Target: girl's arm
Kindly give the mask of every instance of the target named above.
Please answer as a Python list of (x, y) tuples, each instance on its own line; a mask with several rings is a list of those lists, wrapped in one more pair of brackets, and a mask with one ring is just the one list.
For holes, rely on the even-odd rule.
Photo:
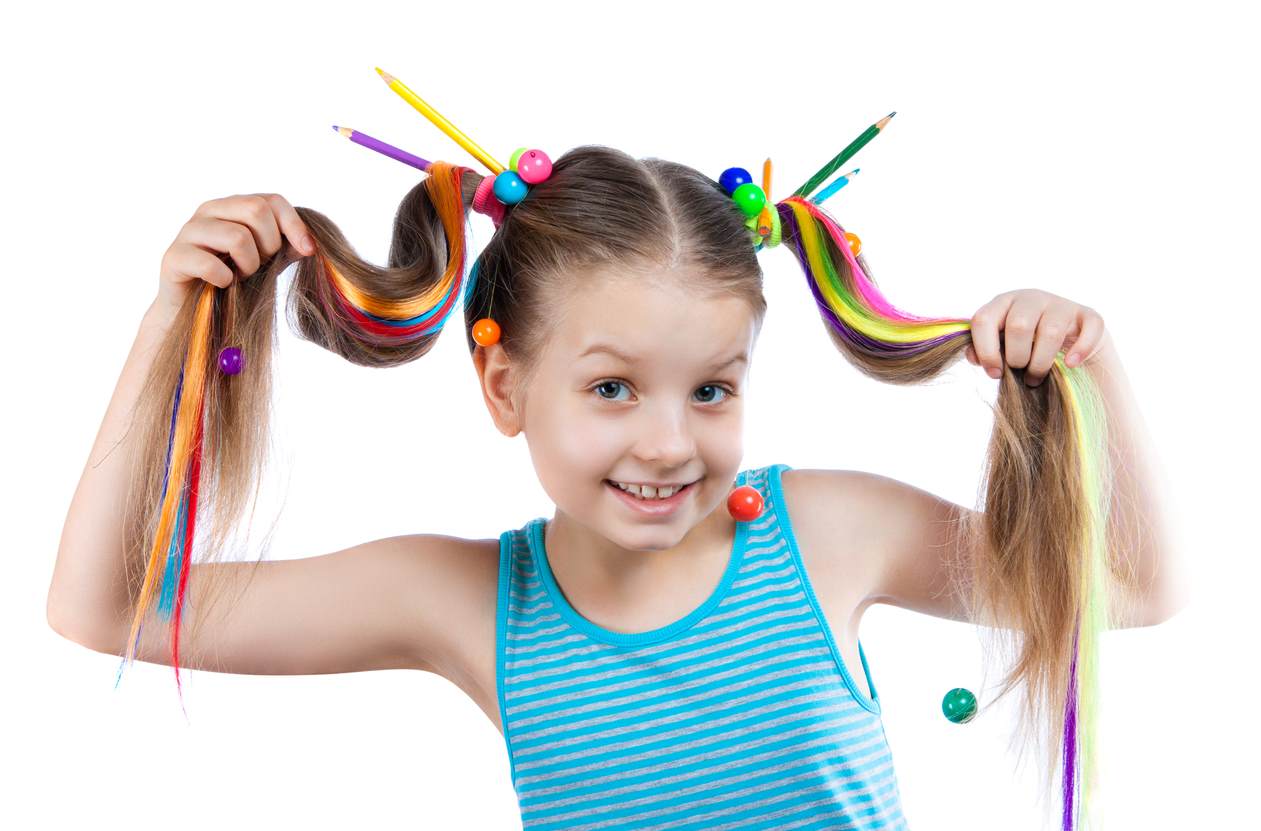
[[(242, 674), (318, 674), (389, 669), (418, 669), (444, 674), (458, 660), (460, 639), (468, 630), (468, 612), (480, 597), (493, 596), (493, 573), (466, 542), (454, 537), (421, 534), (380, 539), (322, 556), (262, 562), (219, 562), (190, 565), (189, 602), (196, 607), (213, 570), (235, 572), (247, 585), (235, 602), (215, 611), (203, 628), (181, 632), (181, 665), (186, 668)], [(130, 414), (155, 352), (175, 315), (158, 300), (146, 311), (75, 493), (64, 526), (47, 602), (48, 624), (63, 637), (102, 653), (124, 655), (130, 623), (124, 579), (121, 500), (126, 491), (128, 468), (137, 449), (128, 429)], [(170, 666), (172, 655), (165, 626), (143, 627), (134, 659)]]
[[(193, 668), (253, 674), (313, 674), (387, 668), (430, 668), (441, 663), (467, 629), (460, 610), (492, 592), (475, 591), (486, 584), (484, 559), (473, 558), (460, 539), (433, 535), (416, 535), (378, 540), (323, 556), (277, 561), (190, 563), (187, 578), (189, 609), (203, 609), (204, 588), (224, 577), (246, 589), (223, 609), (216, 605), (203, 626), (180, 629), (181, 664)], [(131, 625), (124, 528), (132, 464), (145, 449), (132, 418), (156, 358), (172, 328), (188, 316), (179, 314), (192, 290), (201, 291), (205, 281), (224, 289), (237, 279), (248, 279), (282, 246), (282, 234), (303, 250), (307, 230), (291, 205), (276, 194), (255, 194), (212, 200), (199, 207), (164, 256), (158, 295), (143, 317), (66, 516), (47, 601), (46, 617), (55, 632), (102, 653), (125, 654)], [(171, 662), (169, 626), (141, 626), (135, 659), (157, 663)], [(235, 275), (224, 258), (229, 255), (237, 270)]]
[(1111, 337), (1107, 335), (1101, 348), (1087, 363), (1101, 395), (1109, 424), (1109, 445), (1115, 480), (1115, 503), (1111, 506), (1110, 526), (1116, 536), (1115, 547), (1125, 554), (1136, 585), (1147, 588), (1138, 601), (1150, 623), (1160, 623), (1172, 617), (1188, 605), (1191, 591), (1180, 539), (1176, 539), (1169, 520), (1173, 506), (1168, 502), (1166, 483), (1142, 415)]
[(125, 598), (122, 534), (123, 500), (127, 492), (129, 473), (138, 447), (128, 434), (131, 415), (154, 358), (178, 311), (158, 297), (146, 310), (72, 499), (63, 529), (47, 601), (47, 620), (56, 631), (72, 640), (89, 629), (99, 629), (103, 621), (112, 620), (121, 613), (120, 598)]

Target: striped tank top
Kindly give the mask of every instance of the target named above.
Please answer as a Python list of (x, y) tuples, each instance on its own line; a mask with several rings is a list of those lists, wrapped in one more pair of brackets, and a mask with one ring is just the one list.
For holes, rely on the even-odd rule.
[(870, 698), (849, 675), (806, 573), (782, 497), (781, 464), (739, 472), (737, 485), (750, 484), (764, 496), (764, 514), (750, 522), (739, 522), (727, 569), (709, 598), (681, 619), (651, 631), (624, 634), (597, 625), (572, 608), (555, 581), (544, 550), (543, 517), (501, 535), (496, 627), (497, 700), (524, 831), (599, 829), (906, 829), (898, 786), (881, 717), (880, 704), (860, 641), (859, 652)]

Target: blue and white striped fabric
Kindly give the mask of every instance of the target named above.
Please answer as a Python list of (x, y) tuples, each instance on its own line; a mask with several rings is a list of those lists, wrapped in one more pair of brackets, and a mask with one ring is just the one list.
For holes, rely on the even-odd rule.
[(738, 523), (732, 554), (719, 585), (703, 604), (672, 624), (648, 632), (620, 633), (597, 625), (576, 612), (556, 585), (543, 545), (543, 517), (502, 534), (497, 614), (497, 695), (524, 831), (603, 829), (906, 829), (895, 772), (865, 654), (858, 648), (871, 697), (853, 683), (808, 579), (784, 504), (780, 464), (741, 472), (736, 484), (750, 484), (763, 494), (765, 509), (757, 521)]

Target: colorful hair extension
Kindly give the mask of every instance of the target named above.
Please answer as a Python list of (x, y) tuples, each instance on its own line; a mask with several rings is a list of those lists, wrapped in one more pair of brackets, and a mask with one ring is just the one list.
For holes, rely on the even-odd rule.
[[(1108, 514), (1109, 474), (1104, 411), (1090, 375), (1081, 368), (1068, 368), (1057, 355), (1052, 372), (1062, 376), (1073, 418), (1081, 480), (1070, 485), (1080, 488), (1090, 512), (1086, 536), (1079, 545), (1084, 584), (1081, 589), (1065, 708), (1062, 767), (1063, 829), (1070, 831), (1081, 826), (1093, 777), (1099, 634), (1105, 628), (1107, 603), (1104, 586), (1105, 532)], [(775, 204), (777, 217), (782, 221), (784, 241), (790, 241), (820, 311), (829, 328), (861, 357), (904, 356), (946, 348), (951, 341), (970, 337), (969, 319), (919, 317), (898, 310), (880, 293), (851, 250), (844, 229), (808, 198), (809, 189)], [(781, 229), (777, 226), (765, 246), (775, 245)]]
[[(159, 618), (170, 623), (173, 665), (183, 708), (179, 658), (179, 635), (195, 536), (208, 383), (232, 383), (215, 371), (213, 316), (218, 288), (206, 281), (197, 298), (188, 346), (173, 398), (166, 464), (159, 512), (125, 652), (115, 684), (121, 679), (123, 668), (134, 659), (144, 619), (160, 579), (161, 587), (157, 610)], [(444, 228), (449, 247), (447, 265), (439, 281), (415, 297), (399, 300), (371, 297), (347, 280), (321, 253), (317, 254), (321, 289), (319, 296), (334, 323), (356, 340), (384, 345), (408, 342), (436, 333), (442, 329), (466, 283), (471, 287), (476, 268), (465, 282), (465, 209), (462, 199), (462, 177), (470, 169), (435, 161), (430, 167), (427, 185), (433, 205)]]
[(333, 319), (344, 319), (357, 338), (385, 345), (413, 340), (439, 332), (454, 309), (461, 294), (465, 269), (465, 208), (461, 197), (460, 180), (469, 169), (434, 162), (429, 169), (430, 176), (446, 177), (448, 186), (429, 189), (451, 247), (446, 268), (440, 280), (429, 289), (416, 297), (399, 300), (385, 300), (369, 296), (351, 283), (321, 256), (321, 261), (329, 276), (340, 315), (330, 309), (323, 292), (320, 296)]
[[(214, 305), (216, 286), (205, 282), (198, 296), (190, 342), (175, 393), (166, 467), (157, 531), (147, 562), (136, 614), (128, 637), (128, 648), (115, 683), (116, 688), (123, 668), (138, 645), (143, 614), (150, 602), (157, 576), (164, 576), (163, 601), (159, 608), (160, 617), (172, 621), (172, 658), (182, 707), (182, 687), (179, 676), (178, 639), (187, 573), (186, 564), (192, 551), (203, 439), (204, 392), (209, 363), (211, 318)], [(167, 598), (178, 575), (179, 586), (173, 607)], [(178, 488), (169, 487), (172, 481), (180, 483)], [(164, 550), (166, 554), (165, 564), (159, 556)], [(186, 380), (189, 394), (185, 395)]]
[(1074, 415), (1076, 443), (1082, 475), (1081, 485), (1090, 514), (1085, 535), (1080, 544), (1084, 559), (1080, 595), (1083, 599), (1076, 626), (1069, 689), (1066, 697), (1063, 745), (1063, 830), (1077, 829), (1088, 815), (1091, 794), (1096, 782), (1096, 752), (1100, 634), (1110, 627), (1106, 578), (1107, 543), (1105, 533), (1109, 520), (1113, 473), (1106, 443), (1108, 429), (1105, 408), (1098, 390), (1089, 374), (1079, 369), (1065, 369), (1058, 356), (1055, 363), (1067, 382), (1064, 386), (1069, 406)]

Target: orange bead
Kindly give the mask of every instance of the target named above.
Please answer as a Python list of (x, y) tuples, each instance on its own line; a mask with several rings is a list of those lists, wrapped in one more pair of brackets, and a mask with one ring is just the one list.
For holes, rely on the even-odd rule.
[(853, 255), (857, 256), (861, 252), (862, 243), (860, 239), (856, 234), (846, 231), (844, 235)]
[(728, 510), (732, 517), (739, 521), (750, 521), (758, 518), (762, 513), (764, 506), (763, 498), (759, 491), (751, 486), (745, 485), (733, 489), (728, 496), (727, 505)]
[(487, 346), (492, 345), (498, 342), (500, 338), (500, 327), (493, 319), (487, 318), (483, 318), (475, 324), (472, 332), (472, 336), (475, 342), (482, 346)]

